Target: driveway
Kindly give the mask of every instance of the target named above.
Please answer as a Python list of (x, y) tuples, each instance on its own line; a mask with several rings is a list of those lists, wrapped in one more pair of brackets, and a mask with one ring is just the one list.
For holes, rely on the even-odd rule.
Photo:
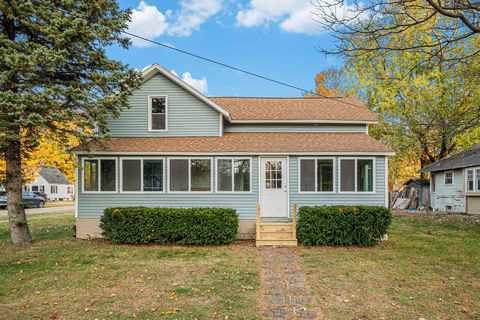
[[(57, 206), (41, 208), (34, 208), (26, 209), (27, 216), (28, 215), (40, 214), (49, 213), (60, 213), (58, 212), (67, 213), (73, 213), (75, 208), (74, 205), (68, 205), (66, 206)], [(0, 217), (8, 216), (7, 215), (7, 210), (0, 210)]]

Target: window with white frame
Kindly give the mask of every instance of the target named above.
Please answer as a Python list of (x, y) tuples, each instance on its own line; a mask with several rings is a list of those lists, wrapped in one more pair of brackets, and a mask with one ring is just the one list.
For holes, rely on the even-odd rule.
[(328, 158), (305, 158), (300, 160), (300, 167), (299, 171), (300, 181), (300, 192), (334, 192), (334, 159)]
[(144, 158), (145, 159), (130, 158), (123, 158), (121, 161), (121, 175), (122, 179), (121, 188), (121, 192), (164, 192), (164, 159)]
[(446, 171), (444, 175), (444, 181), (445, 185), (453, 185), (454, 177), (454, 175), (453, 171)]
[(360, 159), (340, 159), (340, 192), (374, 192), (374, 159), (358, 158)]
[(87, 159), (84, 159), (83, 166), (83, 188), (84, 192), (116, 192), (116, 171), (117, 166), (116, 159), (106, 159), (91, 158)]
[(149, 96), (148, 106), (149, 118), (149, 131), (167, 131), (167, 96)]
[(222, 192), (250, 192), (251, 163), (250, 159), (236, 158), (218, 158), (217, 161), (217, 191)]
[(51, 194), (57, 194), (58, 192), (58, 187), (56, 186), (51, 186), (50, 191)]
[(169, 191), (176, 192), (212, 192), (212, 160), (204, 158), (193, 158), (191, 159), (181, 158), (169, 159)]
[(467, 192), (480, 192), (480, 168), (476, 169), (467, 169), (466, 172), (466, 188)]

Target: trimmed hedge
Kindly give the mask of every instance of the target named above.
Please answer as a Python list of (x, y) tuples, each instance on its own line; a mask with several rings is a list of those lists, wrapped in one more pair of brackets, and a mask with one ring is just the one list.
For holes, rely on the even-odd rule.
[(392, 216), (390, 210), (384, 207), (374, 206), (321, 206), (311, 207), (305, 206), (300, 208), (297, 229), (298, 240), (302, 243), (308, 245), (356, 246), (372, 246), (378, 243), (387, 232)]
[(132, 244), (161, 243), (174, 243), (194, 245), (225, 244), (233, 242), (238, 228), (238, 218), (234, 209), (224, 208), (156, 208), (134, 207), (125, 207), (123, 208), (106, 208), (100, 220), (103, 236), (115, 243)]

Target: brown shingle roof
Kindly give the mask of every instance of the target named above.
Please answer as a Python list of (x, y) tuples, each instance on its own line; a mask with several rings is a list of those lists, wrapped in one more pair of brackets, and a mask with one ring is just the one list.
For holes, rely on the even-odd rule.
[[(385, 145), (364, 133), (249, 133), (243, 132), (241, 133), (226, 133), (221, 137), (161, 137), (137, 138), (133, 137), (123, 138), (112, 138), (105, 147), (97, 147), (92, 151), (127, 152), (161, 152), (208, 153), (236, 152), (243, 153), (286, 153), (347, 152), (390, 152), (389, 148)], [(77, 147), (71, 151), (81, 151), (81, 148)]]
[(330, 97), (286, 98), (255, 98), (221, 97), (210, 97), (211, 100), (221, 107), (229, 112), (232, 120), (292, 120), (301, 121), (299, 120), (356, 121), (378, 121), (377, 117), (358, 99), (351, 97)]

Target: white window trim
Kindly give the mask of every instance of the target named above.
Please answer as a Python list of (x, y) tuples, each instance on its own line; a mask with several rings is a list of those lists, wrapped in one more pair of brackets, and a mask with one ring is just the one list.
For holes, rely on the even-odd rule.
[[(214, 185), (213, 187), (214, 179), (214, 157), (168, 157), (167, 179), (167, 193), (172, 194), (210, 194), (214, 193)], [(196, 160), (201, 159), (210, 160), (211, 176), (211, 180), (210, 191), (191, 191), (191, 160)], [(170, 166), (171, 160), (188, 160), (188, 191), (170, 191)]]
[[(336, 162), (334, 157), (299, 157), (298, 160), (298, 193), (303, 194), (335, 194), (336, 192)], [(315, 189), (317, 189), (318, 180), (317, 169), (318, 171), (317, 164), (317, 160), (332, 160), (333, 162), (333, 191), (302, 191), (301, 188), (301, 160), (313, 160), (315, 161), (314, 172), (314, 177)]]
[[(339, 157), (338, 160), (338, 193), (343, 194), (375, 194), (376, 192), (376, 158), (370, 157)], [(373, 166), (372, 170), (373, 176), (373, 191), (357, 191), (357, 161), (359, 160), (372, 160)], [(341, 191), (341, 160), (355, 160), (354, 169), (354, 185), (355, 191)]]
[[(454, 171), (452, 170), (448, 170), (450, 171), (445, 171), (444, 174), (444, 184), (449, 186), (454, 185), (455, 179)], [(452, 181), (451, 183), (447, 183), (446, 180), (447, 178), (446, 177), (447, 173), (452, 173)]]
[[(120, 175), (119, 179), (120, 183), (120, 193), (125, 194), (165, 194), (165, 175), (166, 161), (164, 157), (120, 157)], [(163, 182), (162, 187), (163, 191), (144, 191), (144, 176), (143, 174), (144, 160), (163, 160), (163, 173), (162, 171), (163, 177)], [(141, 187), (141, 191), (123, 191), (123, 160), (140, 160)]]
[[(166, 95), (148, 95), (148, 132), (167, 132), (168, 130), (168, 96)], [(165, 98), (165, 129), (152, 129), (152, 99), (155, 98)]]
[[(82, 193), (92, 193), (111, 194), (118, 193), (118, 158), (116, 157), (83, 157), (82, 160)], [(101, 161), (99, 160), (114, 160), (115, 162), (115, 191), (101, 191), (101, 181), (100, 177), (101, 169)], [(98, 190), (96, 191), (86, 191), (85, 188), (85, 176), (84, 178), (85, 170), (85, 165), (84, 167), (85, 160), (98, 160), (98, 174), (97, 178), (98, 182)]]
[[(478, 183), (479, 177), (477, 177), (477, 173), (480, 177), (480, 167), (473, 167), (471, 168), (465, 169), (465, 191), (467, 194), (478, 193), (480, 192), (480, 186)], [(468, 190), (468, 171), (473, 171), (473, 190)]]
[[(251, 194), (252, 192), (252, 171), (253, 161), (251, 157), (216, 157), (215, 160), (215, 192), (218, 193), (223, 194), (221, 193), (230, 194)], [(250, 171), (249, 184), (249, 190), (251, 191), (234, 191), (234, 175), (233, 160), (249, 160), (250, 164), (249, 173)], [(218, 161), (221, 160), (230, 160), (232, 164), (232, 191), (222, 191), (218, 189), (219, 184), (218, 183)]]

